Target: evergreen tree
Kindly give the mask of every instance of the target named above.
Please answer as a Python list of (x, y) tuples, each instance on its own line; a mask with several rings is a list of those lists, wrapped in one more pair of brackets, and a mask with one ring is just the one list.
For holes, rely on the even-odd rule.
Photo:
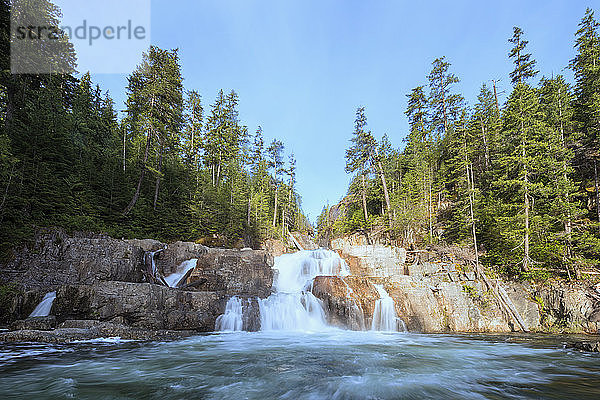
[(351, 173), (358, 173), (361, 180), (361, 193), (364, 221), (365, 228), (369, 221), (367, 208), (366, 193), (366, 177), (370, 168), (370, 163), (372, 159), (372, 155), (375, 151), (376, 143), (370, 131), (366, 131), (367, 121), (364, 107), (359, 107), (356, 112), (355, 126), (352, 139), (351, 137), (352, 146), (346, 150), (346, 172)]

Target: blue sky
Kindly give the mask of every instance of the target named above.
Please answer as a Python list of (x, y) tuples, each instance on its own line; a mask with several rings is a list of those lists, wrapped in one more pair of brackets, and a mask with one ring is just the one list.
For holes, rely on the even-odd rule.
[[(163, 48), (179, 48), (186, 88), (198, 90), (202, 94), (205, 105), (212, 103), (219, 89), (235, 89), (240, 96), (240, 117), (253, 133), (260, 124), (268, 141), (276, 137), (285, 143), (287, 153), (294, 152), (298, 162), (298, 186), (303, 199), (303, 208), (313, 221), (326, 203), (334, 204), (345, 194), (349, 180), (344, 171), (344, 156), (352, 131), (356, 107), (365, 105), (370, 128), (378, 139), (386, 132), (396, 148), (402, 146), (408, 127), (404, 114), (407, 93), (415, 86), (425, 84), (433, 59), (444, 55), (452, 64), (451, 70), (462, 80), (455, 87), (472, 105), (482, 83), (501, 78), (499, 89), (503, 99), (510, 89), (508, 75), (512, 67), (507, 57), (512, 27), (517, 24), (524, 30), (541, 75), (562, 74), (572, 81), (572, 72), (564, 69), (573, 55), (573, 35), (587, 6), (598, 9), (599, 1), (428, 1), (340, 0), (264, 1), (254, 0), (176, 1), (152, 0), (151, 42)], [(97, 74), (93, 78), (116, 99), (118, 109), (124, 109), (126, 75)]]

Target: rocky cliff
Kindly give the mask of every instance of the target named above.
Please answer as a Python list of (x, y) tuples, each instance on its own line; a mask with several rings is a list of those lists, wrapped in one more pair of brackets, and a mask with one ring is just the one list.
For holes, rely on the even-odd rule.
[[(60, 326), (67, 321), (97, 321), (138, 331), (183, 331), (198, 332), (214, 330), (216, 317), (224, 312), (226, 302), (232, 295), (247, 299), (264, 298), (270, 294), (273, 280), (272, 257), (264, 250), (215, 249), (192, 243), (179, 242), (166, 244), (153, 240), (118, 240), (104, 235), (68, 234), (59, 230), (41, 231), (31, 242), (14, 250), (14, 257), (0, 268), (0, 300), (2, 307), (0, 323), (7, 325), (26, 318), (46, 293), (55, 290), (57, 294), (51, 312), (55, 319), (51, 326)], [(197, 258), (196, 268), (188, 275), (183, 289), (148, 282), (147, 270), (152, 268), (152, 252), (157, 276), (166, 276), (176, 271), (181, 262)], [(257, 330), (257, 324), (251, 321), (246, 324)], [(28, 320), (34, 329), (39, 322)], [(16, 323), (23, 329), (28, 324)]]
[(316, 280), (314, 293), (329, 307), (333, 323), (355, 329), (357, 308), (363, 308), (365, 322), (368, 326), (373, 301), (373, 290), (364, 289), (370, 283), (381, 283), (394, 300), (397, 315), (401, 317), (410, 331), (427, 332), (508, 332), (525, 330), (534, 332), (597, 333), (600, 326), (600, 295), (594, 288), (584, 284), (556, 283), (552, 285), (537, 285), (503, 281), (499, 279), (476, 279), (472, 258), (461, 249), (432, 249), (428, 251), (412, 251), (379, 244), (368, 244), (359, 235), (348, 238), (332, 240), (331, 246), (347, 262), (354, 278), (346, 277), (343, 285), (338, 278), (330, 277)]

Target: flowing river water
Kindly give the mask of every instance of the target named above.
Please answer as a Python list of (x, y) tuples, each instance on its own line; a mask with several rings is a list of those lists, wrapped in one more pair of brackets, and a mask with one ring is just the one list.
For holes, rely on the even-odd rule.
[(241, 332), (210, 334), (172, 342), (123, 342), (110, 340), (62, 345), (20, 344), (2, 345), (0, 353), (0, 398), (7, 399), (193, 399), (422, 399), (426, 398), (455, 399), (503, 399), (507, 398), (600, 399), (600, 357), (564, 348), (559, 338), (468, 335), (427, 335), (407, 333), (358, 332), (330, 329), (319, 332), (293, 332), (271, 331), (253, 333)]
[(319, 250), (278, 257), (275, 264), (276, 276), (272, 297), (259, 301), (262, 332), (241, 332), (244, 302), (235, 297), (231, 298), (224, 315), (217, 320), (216, 329), (225, 331), (168, 342), (123, 341), (111, 338), (57, 345), (29, 343), (0, 344), (0, 399), (261, 399), (523, 399), (600, 399), (600, 355), (584, 353), (566, 348), (563, 337), (524, 335), (428, 335), (396, 331), (403, 326), (393, 310), (393, 301), (381, 286), (376, 287), (380, 296), (371, 330), (351, 331), (328, 327), (321, 303), (311, 292), (313, 277), (320, 275), (337, 275), (343, 278), (349, 273), (347, 266), (334, 252)]

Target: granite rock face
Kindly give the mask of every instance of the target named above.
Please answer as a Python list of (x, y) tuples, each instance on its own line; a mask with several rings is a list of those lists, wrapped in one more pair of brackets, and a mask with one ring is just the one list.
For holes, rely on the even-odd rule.
[(64, 285), (57, 292), (57, 297), (53, 306), (53, 313), (59, 321), (74, 319), (92, 319), (102, 321), (111, 321), (116, 320), (129, 326), (151, 330), (181, 330), (212, 331), (217, 317), (224, 309), (223, 296), (213, 292), (201, 292), (187, 291), (150, 284), (139, 284), (111, 281), (113, 282), (98, 282), (92, 285)]
[(64, 284), (91, 284), (97, 281), (110, 281), (141, 282), (143, 277), (140, 267), (144, 260), (144, 250), (140, 247), (127, 241), (114, 239), (105, 235), (70, 236), (59, 230), (53, 230), (38, 233), (31, 243), (14, 252), (14, 258), (5, 265), (0, 266), (0, 282), (17, 284), (28, 290), (52, 289)]
[(328, 323), (335, 326), (347, 329), (358, 330), (368, 330), (370, 327), (376, 301), (379, 297), (376, 290), (367, 278), (353, 276), (349, 276), (342, 278), (338, 276), (320, 276), (315, 278), (313, 284), (312, 293), (323, 302), (324, 307), (327, 312)]
[[(331, 245), (348, 264), (353, 275), (366, 278), (372, 282), (384, 280), (385, 289), (395, 301), (397, 315), (404, 320), (409, 330), (424, 332), (502, 332), (521, 331), (524, 327), (533, 332), (597, 333), (600, 326), (600, 292), (596, 289), (556, 282), (553, 286), (525, 284), (497, 279), (488, 279), (487, 283), (475, 277), (473, 256), (463, 249), (453, 248), (433, 248), (417, 251), (409, 251), (391, 246), (384, 246), (380, 244), (368, 244), (363, 236), (356, 235), (348, 238), (332, 240)], [(337, 299), (338, 290), (334, 290), (334, 297), (321, 296), (331, 306), (332, 312), (340, 314), (334, 318), (345, 320), (349, 308), (339, 307), (343, 302), (342, 295)], [(365, 312), (365, 320), (370, 317)]]
[[(247, 330), (258, 330), (260, 323), (256, 299), (270, 296), (273, 279), (273, 259), (266, 251), (213, 249), (195, 243), (177, 242), (169, 245), (153, 240), (117, 240), (104, 235), (86, 234), (68, 235), (59, 230), (48, 230), (38, 234), (30, 244), (15, 250), (13, 259), (5, 265), (0, 265), (0, 282), (3, 286), (0, 323), (28, 332), (41, 332), (67, 320), (92, 320), (122, 325), (132, 329), (152, 331), (187, 331), (204, 332), (214, 330), (216, 318), (223, 313), (228, 299), (237, 295), (250, 303), (249, 312), (244, 317)], [(182, 261), (198, 259), (197, 268), (189, 275), (186, 288), (178, 289), (144, 282), (151, 251), (155, 253), (154, 261), (159, 274), (166, 275), (175, 272)], [(57, 291), (51, 311), (54, 325), (27, 317), (47, 292)], [(46, 333), (31, 333), (43, 337), (47, 337)], [(89, 334), (89, 328), (85, 328), (84, 336)], [(61, 329), (81, 329), (62, 327)]]
[(212, 249), (198, 257), (197, 266), (188, 279), (189, 283), (205, 280), (203, 284), (199, 286), (202, 290), (219, 292), (226, 296), (239, 296), (244, 298), (255, 297), (264, 298), (270, 295), (273, 282), (273, 259), (267, 251), (260, 250)]
[(566, 286), (554, 284), (548, 287), (541, 287), (536, 290), (534, 294), (543, 309), (542, 321), (546, 329), (552, 331), (575, 333), (583, 332), (587, 333), (596, 334), (600, 332), (600, 295), (596, 290), (580, 285), (570, 285)]

